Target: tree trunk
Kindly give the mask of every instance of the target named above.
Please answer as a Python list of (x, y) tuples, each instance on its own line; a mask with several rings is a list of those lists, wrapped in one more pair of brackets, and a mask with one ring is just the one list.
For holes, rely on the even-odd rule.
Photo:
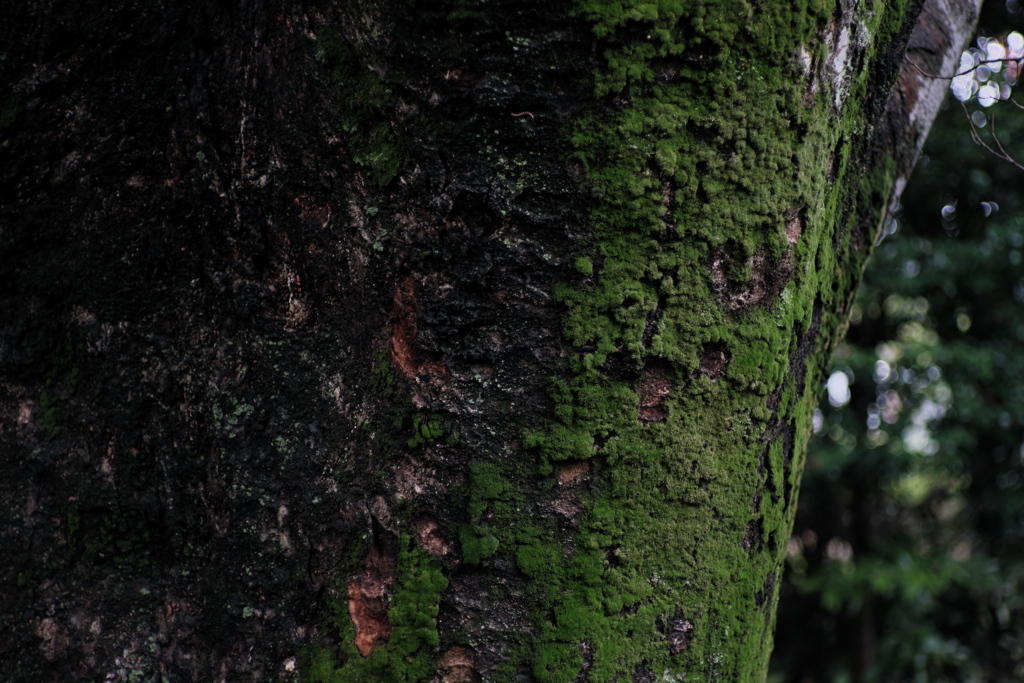
[(516, 2), (109, 2), (51, 0), (5, 7), (0, 80), (0, 451), (4, 554), (0, 653), (7, 680), (593, 681), (760, 680), (771, 649), (774, 612), (815, 394), (886, 209), (902, 189), (947, 83), (903, 67), (906, 48), (924, 71), (951, 74), (973, 24), (977, 1), (925, 3), (905, 2), (696, 3)]

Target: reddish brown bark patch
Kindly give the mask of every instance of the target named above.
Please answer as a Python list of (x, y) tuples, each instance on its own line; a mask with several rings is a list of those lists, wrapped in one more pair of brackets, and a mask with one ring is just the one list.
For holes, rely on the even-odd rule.
[(664, 406), (667, 397), (675, 384), (669, 378), (668, 368), (657, 365), (645, 367), (638, 389), (638, 394), (640, 399), (639, 420), (646, 422), (661, 422), (667, 420), (667, 411)]
[(675, 655), (679, 654), (687, 649), (691, 641), (695, 626), (694, 622), (684, 617), (681, 611), (677, 611), (674, 617), (668, 620), (667, 625), (666, 639), (669, 643), (670, 654)]
[(391, 633), (391, 627), (387, 614), (386, 592), (395, 577), (397, 563), (394, 554), (373, 545), (364, 561), (359, 576), (348, 585), (348, 607), (356, 632), (354, 643), (362, 656), (367, 658), (380, 645), (385, 644)]
[(65, 629), (61, 627), (57, 620), (49, 616), (40, 620), (33, 620), (36, 635), (42, 640), (41, 648), (47, 660), (54, 661), (65, 654), (70, 642), (69, 637)]
[(555, 475), (560, 490), (552, 501), (552, 509), (564, 517), (573, 525), (578, 524), (579, 515), (582, 511), (581, 503), (575, 492), (576, 489), (587, 481), (591, 470), (591, 461), (574, 459), (561, 462), (556, 468)]
[(700, 359), (700, 370), (705, 374), (714, 382), (724, 377), (730, 358), (725, 345), (720, 343), (712, 343), (704, 346)]
[(551, 506), (554, 511), (563, 517), (572, 525), (577, 525), (579, 516), (582, 511), (577, 497), (573, 494), (567, 491), (562, 491), (557, 497), (552, 500)]
[(480, 680), (475, 667), (476, 653), (470, 648), (462, 646), (455, 646), (446, 652), (438, 662), (438, 671), (441, 676), (442, 683), (475, 683)]
[(567, 460), (559, 465), (556, 471), (556, 478), (560, 486), (573, 486), (582, 482), (586, 477), (590, 470), (590, 462), (587, 460)]
[[(782, 260), (772, 260), (759, 252), (745, 258), (740, 248), (734, 245), (725, 245), (712, 248), (709, 263), (712, 279), (712, 289), (717, 296), (722, 307), (729, 312), (740, 311), (760, 304), (768, 305), (779, 295), (788, 283), (793, 269), (791, 256), (792, 246)], [(743, 280), (729, 276), (736, 271), (749, 273)], [(735, 268), (740, 259), (745, 259), (743, 268)]]
[(410, 380), (432, 384), (440, 384), (448, 375), (442, 359), (426, 359), (416, 343), (419, 303), (416, 293), (416, 282), (412, 276), (407, 276), (399, 283), (393, 298), (390, 344), (393, 364)]
[(558, 493), (552, 501), (552, 508), (574, 525), (578, 523), (578, 518), (581, 511), (580, 501), (574, 491), (586, 478), (590, 470), (590, 463), (586, 460), (569, 460), (560, 464), (556, 470), (556, 479), (560, 487)]
[(786, 211), (784, 215), (786, 222), (786, 230), (787, 240), (790, 245), (794, 245), (799, 242), (803, 228), (803, 221), (800, 215), (803, 209), (795, 208)]
[(439, 524), (435, 518), (425, 514), (418, 517), (414, 523), (414, 528), (419, 545), (427, 552), (440, 559), (450, 553), (450, 546), (444, 537)]

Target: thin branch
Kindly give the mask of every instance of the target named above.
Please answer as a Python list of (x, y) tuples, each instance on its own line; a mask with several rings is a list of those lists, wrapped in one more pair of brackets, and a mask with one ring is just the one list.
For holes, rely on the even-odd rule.
[(966, 117), (971, 129), (971, 138), (974, 143), (982, 147), (995, 156), (999, 157), (1001, 155), (993, 149), (986, 143), (982, 139), (965, 105), (961, 103)]
[(995, 150), (983, 140), (969, 113), (965, 104), (961, 102), (966, 117), (970, 126), (972, 141), (983, 148), (995, 157), (1002, 159), (1010, 163), (1019, 169), (1024, 171), (1024, 166), (1019, 163), (1007, 153), (1001, 142), (995, 134), (994, 113), (992, 117), (992, 134), (999, 151)]
[(1002, 158), (1009, 162), (1021, 170), (1024, 170), (1024, 166), (1023, 166), (1010, 156), (1010, 155), (1005, 149), (998, 137), (995, 125), (995, 113), (993, 112), (991, 116), (991, 134), (998, 148), (1002, 154)]
[(1024, 58), (1005, 58), (984, 60), (971, 67), (957, 73), (952, 76), (942, 76), (929, 73), (922, 68), (907, 55), (903, 58), (907, 61), (924, 76), (930, 78), (944, 80), (951, 80), (957, 77), (968, 74), (985, 64), (994, 63), (1006, 63), (1015, 62), (1019, 64), (1024, 60)]

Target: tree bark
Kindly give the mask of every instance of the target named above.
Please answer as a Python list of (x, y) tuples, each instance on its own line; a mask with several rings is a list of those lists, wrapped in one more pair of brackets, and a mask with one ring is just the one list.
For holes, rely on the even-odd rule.
[(770, 652), (778, 582), (792, 521), (814, 396), (885, 212), (905, 184), (946, 85), (904, 65), (906, 49), (926, 72), (952, 74), (977, 12), (977, 2), (799, 3), (783, 9), (746, 3), (462, 2), (103, 2), (53, 0), (6, 7), (0, 78), (0, 442), (4, 525), (0, 656), (9, 680), (634, 681), (760, 680)]

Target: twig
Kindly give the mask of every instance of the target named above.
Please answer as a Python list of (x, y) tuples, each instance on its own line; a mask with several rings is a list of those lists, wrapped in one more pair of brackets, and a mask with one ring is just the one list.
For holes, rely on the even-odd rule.
[(1023, 166), (1011, 157), (1002, 144), (997, 135), (995, 125), (995, 116), (993, 111), (991, 117), (992, 135), (994, 140), (1002, 155), (1003, 159), (1011, 163), (1021, 170), (1024, 170), (1024, 166)]
[(951, 80), (959, 76), (965, 75), (972, 72), (982, 65), (992, 63), (1002, 63), (1017, 62), (1019, 65), (1024, 58), (1005, 58), (984, 60), (970, 67), (951, 76), (943, 76), (932, 74), (926, 71), (918, 65), (907, 55), (903, 57), (908, 62), (923, 75), (929, 78), (945, 80)]
[(992, 117), (992, 134), (999, 151), (997, 151), (987, 144), (981, 137), (969, 113), (965, 104), (961, 102), (966, 117), (970, 126), (972, 141), (983, 148), (995, 157), (1002, 159), (1010, 163), (1019, 169), (1024, 171), (1024, 166), (1019, 163), (1007, 153), (1001, 142), (995, 134), (994, 113)]

